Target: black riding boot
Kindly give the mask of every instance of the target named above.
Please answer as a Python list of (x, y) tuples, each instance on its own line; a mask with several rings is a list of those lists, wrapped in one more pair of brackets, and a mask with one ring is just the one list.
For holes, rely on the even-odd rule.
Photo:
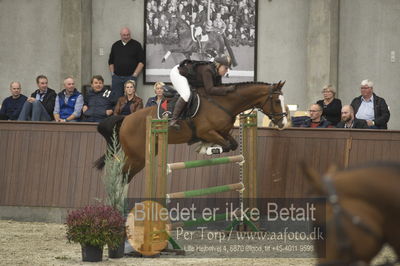
[(179, 117), (182, 112), (186, 106), (187, 103), (186, 103), (182, 97), (179, 97), (179, 98), (176, 103), (169, 126), (175, 128), (173, 129), (179, 130), (180, 128), (179, 124), (177, 124), (178, 120)]

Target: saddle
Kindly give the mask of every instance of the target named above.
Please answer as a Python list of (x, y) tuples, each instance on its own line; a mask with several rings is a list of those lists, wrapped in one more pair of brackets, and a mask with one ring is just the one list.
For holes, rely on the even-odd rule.
[[(174, 88), (170, 86), (164, 86), (164, 94), (163, 92), (164, 99), (158, 103), (157, 112), (158, 119), (161, 119), (166, 116), (170, 119), (172, 115), (175, 105), (177, 101), (180, 96), (178, 92)], [(199, 109), (200, 105), (200, 98), (197, 92), (191, 89), (191, 96), (185, 109), (182, 113), (180, 119), (184, 120), (185, 119), (189, 119), (195, 117)]]

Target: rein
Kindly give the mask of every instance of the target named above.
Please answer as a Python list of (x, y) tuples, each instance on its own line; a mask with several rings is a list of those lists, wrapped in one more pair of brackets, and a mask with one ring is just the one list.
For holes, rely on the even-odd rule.
[(353, 250), (352, 245), (344, 229), (343, 218), (350, 220), (353, 225), (361, 229), (369, 235), (374, 238), (379, 242), (383, 242), (383, 238), (376, 233), (367, 225), (363, 222), (359, 216), (355, 216), (350, 213), (340, 205), (339, 200), (336, 189), (333, 183), (331, 175), (327, 174), (328, 175), (323, 176), (322, 180), (328, 194), (327, 197), (328, 203), (330, 203), (333, 209), (333, 222), (335, 227), (338, 240), (339, 255), (348, 255), (349, 261), (340, 260), (324, 263), (317, 264), (321, 266), (338, 265), (359, 265), (360, 261), (357, 260)]

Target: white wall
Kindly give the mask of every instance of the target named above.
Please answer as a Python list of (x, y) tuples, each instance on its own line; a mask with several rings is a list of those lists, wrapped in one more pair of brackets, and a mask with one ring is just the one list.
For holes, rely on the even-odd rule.
[(60, 45), (61, 41), (60, 30), (60, 20), (61, 0), (0, 0), (0, 7), (0, 101), (9, 96), (9, 83), (13, 80), (22, 82), (23, 94), (29, 95), (37, 88), (35, 78), (40, 74), (46, 75), (49, 79), (49, 86), (57, 91), (60, 87)]
[(300, 108), (304, 108), (308, 103), (306, 92), (307, 37), (309, 0), (275, 0), (271, 1), (259, 0), (258, 21), (258, 39), (257, 62), (257, 78), (259, 81), (272, 82), (276, 82), (280, 80), (287, 80), (283, 90), (286, 104), (299, 104)]
[[(389, 129), (400, 129), (400, 120), (398, 119), (400, 112), (400, 107), (397, 103), (400, 96), (399, 83), (400, 85), (400, 1), (396, 0), (341, 0), (340, 27), (339, 62), (339, 98), (341, 98), (343, 103), (349, 104), (353, 98), (360, 95), (360, 82), (364, 79), (371, 79), (375, 84), (374, 92), (385, 99), (390, 108), (391, 117), (388, 125)], [(396, 58), (394, 64), (390, 60), (390, 52), (395, 50)]]

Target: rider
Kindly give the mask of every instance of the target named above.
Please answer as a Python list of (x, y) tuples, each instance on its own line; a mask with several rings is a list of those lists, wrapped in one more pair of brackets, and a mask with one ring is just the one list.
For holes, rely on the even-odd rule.
[(171, 70), (170, 75), (171, 82), (180, 95), (179, 99), (177, 100), (175, 108), (172, 115), (172, 118), (169, 125), (177, 129), (179, 128), (178, 119), (185, 107), (190, 97), (190, 85), (195, 88), (204, 87), (207, 94), (212, 95), (223, 96), (235, 89), (235, 86), (222, 87), (222, 77), (228, 72), (228, 68), (231, 68), (231, 58), (225, 55), (220, 57), (215, 58), (213, 62), (185, 60)]

